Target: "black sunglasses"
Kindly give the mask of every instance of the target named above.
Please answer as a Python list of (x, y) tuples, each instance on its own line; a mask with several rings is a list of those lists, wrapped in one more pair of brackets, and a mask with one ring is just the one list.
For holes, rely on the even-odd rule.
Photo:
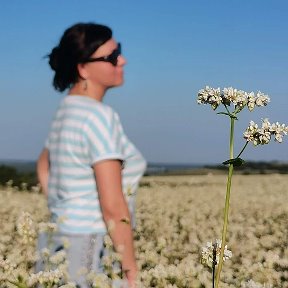
[(117, 47), (110, 55), (97, 58), (89, 58), (84, 62), (100, 62), (100, 61), (104, 62), (108, 62), (112, 64), (113, 66), (117, 66), (118, 60), (118, 56), (121, 55), (121, 44), (119, 43), (117, 43)]

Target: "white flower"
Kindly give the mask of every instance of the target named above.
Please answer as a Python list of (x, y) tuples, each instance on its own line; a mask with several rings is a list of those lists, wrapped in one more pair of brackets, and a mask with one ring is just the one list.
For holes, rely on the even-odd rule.
[(275, 122), (277, 123), (273, 123), (270, 127), (270, 131), (275, 135), (275, 141), (279, 142), (280, 144), (283, 140), (283, 136), (288, 134), (288, 126), (284, 125), (286, 124), (280, 124), (279, 122)]
[(198, 97), (197, 102), (199, 104), (210, 104), (214, 110), (221, 104), (222, 100), (220, 89), (220, 88), (215, 89), (208, 86), (206, 86), (205, 89), (201, 89), (198, 93)]
[(22, 184), (21, 182), (21, 190), (26, 191), (27, 191), (28, 185), (28, 184), (23, 182)]
[(269, 122), (268, 118), (266, 118), (262, 120), (262, 130), (263, 128), (266, 132), (266, 130), (270, 130), (271, 126), (270, 122)]
[(50, 255), (50, 250), (49, 249), (45, 247), (45, 249), (44, 247), (41, 251), (41, 256), (44, 258), (48, 258)]
[(10, 180), (6, 182), (6, 186), (8, 189), (12, 188), (13, 184), (13, 180)]
[(254, 92), (251, 92), (247, 94), (247, 106), (250, 112), (251, 111), (255, 108), (256, 97), (255, 99)]
[(87, 279), (91, 284), (93, 288), (109, 288), (111, 287), (109, 278), (108, 277), (108, 276), (103, 273), (97, 273), (91, 272), (87, 275)]
[(264, 288), (273, 287), (270, 285), (263, 284), (265, 285), (263, 285), (257, 282), (252, 281), (254, 280), (250, 280), (247, 282), (242, 282), (241, 284), (241, 288)]
[(224, 88), (223, 91), (223, 97), (228, 103), (232, 103), (236, 105), (237, 103), (237, 89), (235, 89), (231, 87), (227, 88)]
[(249, 93), (242, 90), (238, 90), (232, 87), (223, 88), (222, 93), (219, 87), (217, 89), (207, 86), (203, 89), (199, 90), (198, 94), (197, 103), (200, 104), (209, 104), (214, 110), (221, 104), (228, 106), (233, 105), (235, 109), (234, 112), (239, 113), (246, 105), (251, 112), (256, 106), (260, 107), (261, 106), (266, 106), (270, 102), (270, 98), (266, 95), (261, 92), (257, 92), (256, 97), (253, 91)]
[(26, 212), (22, 212), (22, 213), (18, 219), (17, 224), (17, 228), (18, 234), (22, 237), (21, 240), (23, 243), (24, 244), (33, 243), (37, 235), (34, 223), (30, 214)]
[(266, 95), (263, 93), (259, 91), (258, 92), (256, 95), (255, 104), (258, 106), (266, 106), (270, 101), (270, 99), (268, 95)]
[(285, 124), (281, 124), (278, 122), (274, 123), (270, 123), (267, 118), (262, 120), (262, 125), (259, 129), (257, 124), (250, 120), (250, 124), (243, 134), (246, 141), (251, 142), (256, 146), (260, 144), (262, 145), (267, 144), (270, 142), (272, 134), (273, 135), (275, 136), (274, 140), (280, 143), (283, 141), (283, 136), (287, 134), (288, 128)]
[[(202, 248), (201, 256), (201, 261), (204, 265), (205, 264), (210, 267), (213, 267), (213, 250), (216, 249), (216, 266), (219, 262), (220, 253), (221, 251), (221, 247), (222, 241), (218, 239), (217, 238), (215, 244), (211, 243), (213, 242), (207, 242), (206, 246)], [(227, 249), (227, 245), (225, 245), (224, 253), (223, 257), (223, 261), (230, 259), (232, 257), (232, 253), (231, 251)]]
[(58, 227), (56, 223), (52, 223), (48, 222), (49, 223), (44, 222), (40, 222), (42, 223), (39, 223), (39, 232), (42, 232), (53, 233), (57, 232)]
[(107, 248), (112, 248), (113, 247), (113, 243), (111, 237), (110, 236), (106, 234), (104, 237), (104, 246)]
[(57, 265), (64, 262), (66, 259), (66, 252), (64, 250), (60, 250), (62, 251), (59, 251), (50, 257), (50, 259), (49, 259), (52, 264), (56, 264)]
[[(250, 121), (250, 124), (244, 133), (244, 137), (247, 141), (252, 142), (254, 143), (255, 139), (255, 136), (254, 136), (258, 129), (258, 125), (255, 123), (253, 122), (255, 121)], [(257, 142), (256, 140), (256, 144), (257, 146)]]
[(12, 263), (9, 259), (5, 259), (5, 261), (2, 257), (0, 260), (0, 267), (3, 271), (4, 272), (6, 273), (4, 274), (11, 274), (16, 267), (16, 264)]
[(46, 271), (41, 271), (35, 274), (31, 274), (27, 281), (29, 286), (33, 286), (38, 283), (41, 284), (49, 284), (51, 287), (51, 284), (55, 284), (60, 282), (61, 278), (65, 276), (63, 272), (58, 269), (54, 270)]
[(241, 90), (238, 90), (231, 87), (227, 88), (224, 88), (223, 90), (223, 94), (222, 96), (224, 100), (223, 102), (228, 104), (228, 105), (232, 104), (238, 108), (239, 110), (243, 109), (247, 102), (247, 93)]

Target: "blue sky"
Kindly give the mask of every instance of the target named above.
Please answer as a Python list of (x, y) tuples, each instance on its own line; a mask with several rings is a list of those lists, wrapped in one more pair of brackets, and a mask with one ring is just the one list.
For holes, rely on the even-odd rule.
[[(250, 120), (261, 123), (261, 118), (268, 117), (271, 122), (279, 121), (288, 124), (287, 110), (288, 98), (288, 36), (288, 2), (283, 0), (275, 1), (254, 0), (250, 1), (231, 0), (177, 1), (152, 0), (140, 1), (131, 0), (79, 1), (74, 0), (24, 1), (16, 1), (0, 0), (0, 47), (1, 51), (0, 88), (1, 101), (0, 110), (0, 159), (12, 159), (35, 160), (40, 152), (49, 129), (50, 123), (59, 102), (64, 95), (54, 91), (51, 83), (53, 75), (44, 58), (58, 42), (64, 30), (72, 24), (90, 21), (108, 25), (113, 29), (114, 37), (122, 43), (123, 53), (129, 63), (125, 68), (125, 86), (108, 91), (104, 101), (115, 109), (120, 115), (126, 133), (144, 155), (149, 162), (184, 163), (220, 163), (228, 158), (228, 136), (229, 126), (228, 119), (213, 112), (209, 107), (196, 105), (196, 97), (198, 90), (207, 85), (221, 88), (230, 86), (247, 91), (261, 91), (271, 96), (271, 104), (252, 113), (244, 112), (240, 114), (240, 119), (236, 124), (236, 152), (241, 149), (244, 142), (242, 135)], [(282, 144), (272, 143), (262, 147), (249, 146), (242, 157), (251, 160), (275, 160), (288, 161), (288, 135)]]

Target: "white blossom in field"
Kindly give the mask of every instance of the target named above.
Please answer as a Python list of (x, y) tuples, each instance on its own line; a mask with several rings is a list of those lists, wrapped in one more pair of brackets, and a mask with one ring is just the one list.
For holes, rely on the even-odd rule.
[(262, 120), (262, 125), (260, 128), (254, 121), (250, 121), (249, 125), (243, 134), (246, 141), (251, 142), (255, 145), (253, 146), (268, 144), (270, 141), (272, 136), (274, 136), (274, 140), (280, 143), (283, 141), (283, 136), (288, 134), (288, 127), (284, 124), (280, 124), (279, 122), (273, 123), (271, 124), (267, 118), (266, 118)]
[[(213, 267), (213, 252), (214, 246), (212, 242), (207, 242), (206, 246), (203, 247), (201, 253), (201, 261), (204, 265), (205, 264), (210, 267)], [(219, 262), (219, 260), (221, 249), (222, 240), (216, 239), (216, 266)], [(227, 245), (225, 245), (224, 253), (223, 257), (223, 261), (225, 261), (231, 258), (232, 257), (232, 253), (231, 251), (227, 249)]]
[(26, 191), (28, 190), (28, 184), (24, 182), (22, 183), (21, 184), (21, 190)]
[(57, 224), (56, 223), (48, 222), (42, 222), (38, 224), (39, 233), (40, 232), (54, 233), (57, 232), (58, 228)]
[(28, 284), (28, 286), (34, 286), (35, 284), (50, 285), (49, 288), (52, 284), (56, 284), (60, 282), (61, 278), (62, 278), (65, 276), (63, 272), (59, 269), (54, 269), (56, 270), (46, 271), (41, 271), (37, 273), (34, 273), (30, 275), (27, 282)]
[(161, 250), (167, 246), (167, 242), (165, 238), (163, 237), (159, 237), (157, 240), (157, 249), (160, 250)]
[(66, 259), (66, 252), (64, 250), (60, 250), (62, 251), (59, 251), (52, 255), (49, 260), (51, 264), (59, 265), (59, 264), (64, 262)]
[(111, 249), (113, 247), (113, 243), (112, 240), (110, 236), (106, 234), (104, 237), (104, 246), (109, 249)]
[(263, 285), (257, 282), (252, 281), (254, 280), (250, 280), (246, 282), (242, 282), (241, 284), (241, 288), (272, 288), (272, 285), (267, 284), (263, 284)]
[(40, 184), (35, 185), (37, 186), (32, 186), (31, 189), (33, 193), (40, 193), (41, 189), (41, 188)]
[(5, 261), (2, 257), (0, 260), (0, 269), (6, 274), (12, 274), (12, 273), (16, 267), (16, 264), (11, 262), (9, 259), (5, 259)]
[(18, 233), (21, 237), (21, 239), (22, 243), (26, 244), (34, 242), (34, 241), (37, 236), (36, 232), (36, 228), (31, 216), (31, 214), (27, 212), (22, 212), (21, 216), (18, 218), (17, 225), (17, 229)]
[[(223, 192), (227, 179), (226, 175), (211, 175), (207, 176), (203, 175), (185, 176), (154, 177), (150, 176), (143, 179), (147, 185), (140, 186), (137, 197), (137, 224), (135, 234), (135, 249), (139, 273), (139, 284), (136, 288), (146, 288), (151, 287), (164, 288), (211, 287), (211, 271), (203, 266), (199, 260), (199, 253), (203, 244), (203, 239), (214, 239), (221, 222)], [(229, 249), (233, 251), (233, 261), (226, 261), (222, 279), (221, 287), (230, 288), (240, 287), (247, 284), (248, 280), (252, 278), (262, 288), (275, 287), (288, 287), (287, 274), (288, 265), (287, 232), (287, 187), (288, 175), (275, 173), (262, 175), (234, 175), (235, 193), (231, 200), (236, 213), (230, 218), (231, 228), (229, 235)], [(0, 227), (0, 260), (9, 259), (13, 264), (13, 275), (18, 275), (25, 271), (25, 280), (33, 273), (33, 261), (29, 262), (31, 269), (27, 270), (26, 251), (30, 255), (34, 255), (35, 243), (24, 245), (19, 240), (18, 232), (15, 228), (15, 221), (20, 211), (24, 210), (30, 213), (37, 223), (49, 218), (46, 199), (41, 195), (30, 193), (24, 191), (12, 193), (4, 186), (0, 191)], [(93, 287), (112, 288), (112, 279), (103, 273), (96, 275)], [(0, 268), (0, 286), (13, 288), (6, 280), (13, 278)], [(66, 287), (65, 276), (59, 283), (53, 284), (52, 288)], [(37, 282), (34, 287), (48, 287)], [(59, 264), (58, 269), (64, 270), (64, 264)]]
[(108, 268), (112, 268), (113, 264), (113, 259), (112, 255), (105, 255), (104, 257), (103, 255), (102, 262), (104, 266), (104, 267)]
[(46, 259), (50, 257), (50, 250), (49, 249), (45, 247), (45, 249), (44, 247), (41, 251), (41, 257)]
[(87, 279), (90, 284), (91, 282), (91, 286), (94, 288), (111, 288), (110, 281), (109, 277), (106, 275), (101, 273), (97, 273), (91, 272), (87, 275)]
[(6, 183), (6, 187), (9, 189), (11, 189), (13, 185), (14, 181), (13, 183), (13, 180), (8, 180)]

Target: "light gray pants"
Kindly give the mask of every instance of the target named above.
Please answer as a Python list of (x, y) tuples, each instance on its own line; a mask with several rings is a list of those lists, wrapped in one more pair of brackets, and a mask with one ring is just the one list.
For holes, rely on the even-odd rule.
[[(44, 248), (49, 246), (50, 250), (52, 254), (63, 249), (63, 237), (67, 239), (69, 244), (69, 248), (65, 249), (66, 253), (66, 258), (68, 262), (68, 272), (70, 277), (70, 281), (77, 283), (78, 287), (85, 288), (91, 287), (88, 284), (84, 275), (79, 275), (79, 271), (84, 268), (88, 271), (92, 271), (98, 273), (103, 273), (103, 270), (101, 266), (101, 258), (105, 253), (104, 245), (103, 243), (104, 235), (100, 234), (74, 234), (58, 233), (53, 236), (51, 243), (48, 243), (48, 239), (47, 234), (44, 233), (39, 235), (38, 244), (38, 251), (40, 251)], [(38, 261), (36, 265), (36, 272), (42, 271), (45, 267), (43, 261)], [(113, 287), (126, 287), (124, 281), (119, 282), (115, 283), (114, 282)]]

